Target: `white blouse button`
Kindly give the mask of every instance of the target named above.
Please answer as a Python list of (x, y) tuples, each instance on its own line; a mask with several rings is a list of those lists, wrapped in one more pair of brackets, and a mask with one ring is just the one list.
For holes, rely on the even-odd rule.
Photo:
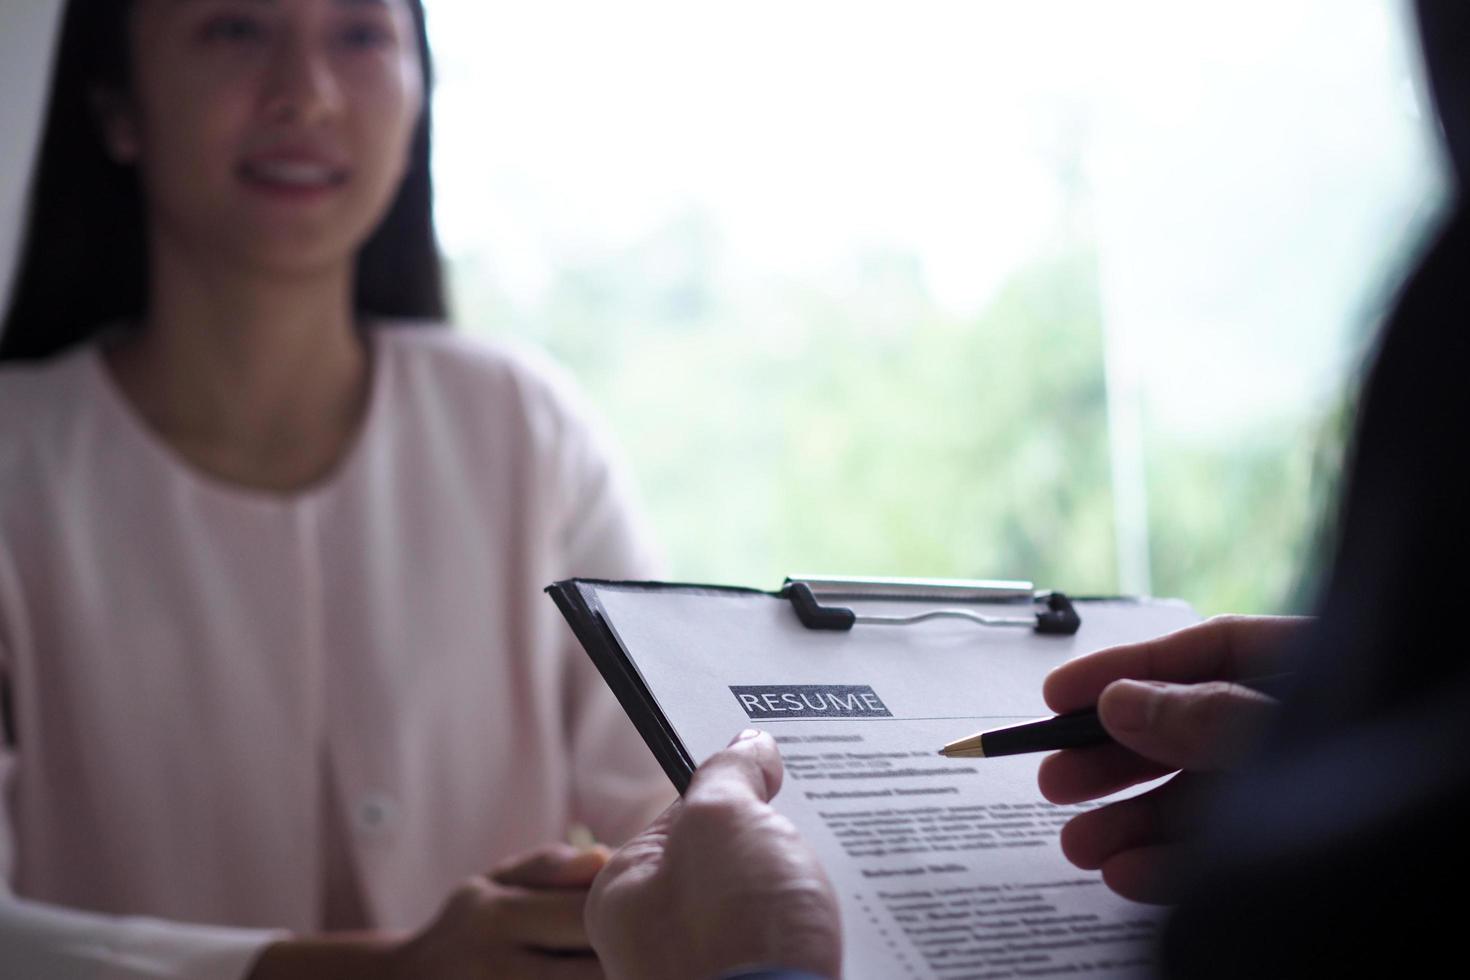
[(355, 813), (356, 822), (360, 831), (371, 834), (379, 834), (390, 830), (396, 821), (397, 807), (392, 798), (382, 793), (371, 793), (360, 798), (356, 806)]

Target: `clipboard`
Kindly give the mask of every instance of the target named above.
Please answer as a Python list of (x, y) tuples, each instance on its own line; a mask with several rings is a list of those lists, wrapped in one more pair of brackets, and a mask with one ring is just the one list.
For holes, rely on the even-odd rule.
[[(792, 614), (809, 630), (844, 631), (856, 628), (908, 626), (936, 618), (960, 618), (972, 621), (977, 627), (1030, 629), (1040, 636), (1071, 636), (1082, 624), (1077, 602), (1138, 601), (1122, 597), (1091, 597), (1075, 601), (1061, 592), (1038, 592), (1029, 580), (963, 580), (802, 575), (787, 577), (779, 589), (768, 591), (745, 587), (662, 582), (571, 579), (557, 582), (545, 588), (676, 789), (682, 794), (697, 766), (619, 641), (598, 595), (601, 589), (705, 595), (765, 596), (790, 605)], [(908, 608), (904, 613), (856, 613), (850, 605), (853, 600), (897, 604)], [(992, 608), (998, 605), (1011, 607), (1010, 615), (998, 616), (977, 612), (976, 607)]]
[(1087, 650), (1149, 637), (1198, 621), (1187, 605), (1166, 600), (1073, 597), (1035, 590), (1029, 582), (866, 579), (795, 576), (775, 590), (674, 583), (571, 579), (547, 589), (647, 745), (682, 794), (698, 762), (720, 748), (742, 727), (770, 731), (782, 751), (787, 778), (771, 805), (793, 822), (820, 858), (834, 884), (844, 920), (844, 975), (853, 980), (1061, 974), (1110, 978), (1142, 976), (1151, 972), (1160, 913), (1112, 894), (1096, 875), (1068, 865), (1055, 840), (1061, 825), (1088, 806), (1057, 806), (1039, 798), (1036, 755), (970, 760), (939, 757), (938, 748), (955, 737), (1048, 714), (1040, 696), (1041, 680), (1048, 669)]

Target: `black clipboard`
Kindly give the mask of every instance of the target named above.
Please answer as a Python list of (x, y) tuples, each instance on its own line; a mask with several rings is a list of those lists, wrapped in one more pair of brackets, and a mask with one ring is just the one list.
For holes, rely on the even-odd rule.
[[(680, 794), (687, 788), (696, 765), (613, 632), (597, 594), (602, 589), (699, 594), (763, 595), (790, 602), (794, 615), (810, 630), (847, 630), (863, 625), (901, 626), (939, 616), (962, 617), (991, 628), (1028, 628), (1041, 635), (1072, 635), (1082, 623), (1075, 601), (1060, 592), (1036, 592), (1028, 581), (960, 580), (792, 576), (778, 590), (650, 581), (624, 581), (575, 578), (554, 583), (546, 589), (609, 687)], [(864, 615), (843, 604), (856, 599), (923, 604), (919, 611), (904, 615)], [(1018, 615), (1002, 617), (982, 615), (964, 607), (975, 603), (1014, 605)]]

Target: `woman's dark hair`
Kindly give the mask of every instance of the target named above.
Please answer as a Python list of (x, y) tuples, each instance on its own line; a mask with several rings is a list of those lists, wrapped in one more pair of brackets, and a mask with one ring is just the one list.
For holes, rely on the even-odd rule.
[[(130, 86), (128, 26), (131, 4), (125, 0), (69, 0), (63, 21), (39, 156), (36, 163), (12, 299), (0, 329), (0, 360), (41, 358), (85, 340), (112, 323), (139, 320), (144, 312), (147, 284), (145, 214), (136, 168), (117, 164), (106, 151), (93, 102), (97, 91), (127, 92)], [(412, 141), (408, 170), (388, 213), (358, 253), (354, 305), (359, 317), (444, 318), (446, 310), (440, 262), (432, 219), (429, 98), (432, 70), (421, 0), (407, 0), (415, 25), (426, 98)]]

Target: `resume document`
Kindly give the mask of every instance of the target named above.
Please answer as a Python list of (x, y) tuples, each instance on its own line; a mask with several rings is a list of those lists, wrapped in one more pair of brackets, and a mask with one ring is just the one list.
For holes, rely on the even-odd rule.
[[(1096, 874), (1077, 870), (1059, 853), (1058, 828), (1086, 807), (1050, 805), (1035, 788), (1039, 755), (950, 760), (936, 754), (941, 745), (974, 732), (1049, 715), (1039, 690), (1049, 669), (1082, 653), (1171, 631), (1198, 618), (1181, 603), (1108, 601), (1078, 603), (1083, 625), (1075, 636), (1042, 636), (1023, 628), (989, 627), (962, 620), (934, 620), (910, 625), (862, 624), (846, 632), (808, 631), (787, 602), (768, 594), (597, 585), (596, 598), (604, 621), (689, 757), (696, 762), (717, 751), (744, 727), (768, 730), (781, 747), (787, 778), (773, 805), (792, 820), (821, 858), (840, 897), (845, 939), (844, 975), (853, 980), (1072, 977), (1126, 977), (1150, 972), (1161, 911), (1126, 901), (1110, 892)], [(905, 614), (907, 603), (853, 602), (860, 613)]]

